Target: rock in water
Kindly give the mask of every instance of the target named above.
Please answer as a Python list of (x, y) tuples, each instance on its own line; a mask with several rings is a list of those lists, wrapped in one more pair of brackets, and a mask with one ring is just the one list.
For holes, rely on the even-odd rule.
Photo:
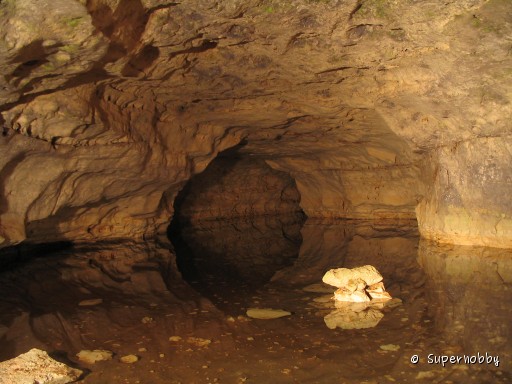
[(107, 360), (111, 360), (112, 358), (113, 353), (111, 351), (103, 350), (83, 350), (76, 354), (76, 355), (80, 361), (84, 362), (88, 364), (94, 364), (95, 362)]
[(280, 309), (260, 308), (249, 308), (246, 313), (248, 317), (254, 318), (257, 319), (273, 319), (291, 315), (291, 312), (285, 311)]
[(35, 348), (13, 359), (2, 362), (0, 362), (0, 384), (31, 384), (35, 383), (42, 384), (64, 384), (72, 382), (78, 379), (83, 372), (77, 369), (71, 368), (62, 363), (55, 361), (44, 351)]
[(322, 281), (327, 284), (340, 288), (350, 286), (359, 280), (364, 281), (366, 285), (372, 285), (378, 283), (384, 279), (376, 269), (376, 268), (370, 265), (365, 265), (365, 266), (354, 268), (353, 269), (343, 268), (331, 269), (323, 276)]
[(370, 286), (366, 289), (367, 294), (373, 299), (371, 300), (383, 301), (387, 301), (392, 299), (389, 293), (385, 291), (384, 284), (381, 282), (378, 283)]

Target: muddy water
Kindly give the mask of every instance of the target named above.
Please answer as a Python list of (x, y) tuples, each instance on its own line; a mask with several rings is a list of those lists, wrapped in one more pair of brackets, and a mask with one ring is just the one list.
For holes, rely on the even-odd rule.
[[(183, 230), (182, 243), (177, 245), (178, 259), (167, 248), (151, 243), (100, 244), (52, 253), (39, 252), (38, 257), (0, 273), (0, 360), (11, 358), (33, 347), (44, 349), (56, 358), (86, 370), (82, 383), (430, 383), (511, 383), (512, 339), (512, 252), (507, 250), (433, 245), (419, 240), (415, 227), (347, 221), (325, 223), (309, 221), (301, 228), (295, 223), (267, 220), (249, 223), (213, 223)], [(403, 302), (401, 306), (382, 309), (383, 317), (376, 327), (363, 329), (328, 329), (323, 318), (335, 309), (314, 300), (323, 294), (304, 290), (308, 285), (319, 282), (324, 272), (333, 267), (354, 267), (371, 263), (382, 273), (388, 291)], [(500, 359), (500, 364), (428, 364), (428, 355), (469, 356), (487, 353)], [(267, 307), (292, 311), (291, 316), (273, 320), (256, 320), (244, 316), (247, 307)], [(89, 365), (79, 362), (74, 355), (82, 349), (106, 349), (115, 352), (113, 360)], [(141, 359), (133, 364), (122, 364), (118, 357), (135, 353)], [(102, 299), (102, 303), (92, 306), (78, 306), (85, 299)], [(420, 360), (416, 365), (409, 360), (416, 354)]]

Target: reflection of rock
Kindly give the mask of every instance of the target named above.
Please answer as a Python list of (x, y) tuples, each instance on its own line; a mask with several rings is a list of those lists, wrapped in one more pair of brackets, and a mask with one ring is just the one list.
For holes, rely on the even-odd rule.
[(467, 354), (474, 354), (483, 351), (491, 351), (500, 357), (500, 370), (512, 371), (512, 344), (509, 339), (512, 334), (512, 289), (512, 250), (494, 248), (436, 244), (422, 239), (418, 252), (418, 262), (424, 269), (427, 277), (426, 286), (427, 298), (429, 302), (429, 313), (434, 319), (436, 333), (442, 335), (448, 342), (462, 347)]
[(353, 286), (358, 284), (359, 280), (361, 280), (367, 285), (372, 285), (382, 281), (383, 278), (376, 268), (370, 265), (365, 265), (365, 266), (354, 268), (353, 269), (343, 268), (331, 269), (323, 276), (322, 281), (327, 284), (332, 285), (339, 288)]
[(44, 351), (35, 348), (13, 359), (2, 362), (0, 362), (0, 384), (36, 383), (43, 384), (64, 384), (77, 380), (82, 373), (80, 370), (71, 368), (61, 363), (54, 360)]
[(375, 327), (385, 315), (379, 310), (385, 308), (390, 309), (401, 305), (402, 301), (399, 299), (392, 299), (386, 302), (379, 301), (357, 302), (335, 301), (335, 305), (336, 309), (324, 317), (325, 324), (331, 329), (339, 328), (344, 329), (358, 329)]
[(369, 309), (357, 312), (351, 309), (345, 308), (341, 309), (336, 309), (324, 317), (325, 324), (331, 329), (339, 328), (346, 329), (358, 329), (375, 327), (383, 317), (383, 313), (376, 309), (370, 308)]

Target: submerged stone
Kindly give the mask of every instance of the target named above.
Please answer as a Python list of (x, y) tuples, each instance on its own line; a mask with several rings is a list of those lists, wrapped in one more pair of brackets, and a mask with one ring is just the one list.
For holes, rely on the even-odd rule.
[(113, 359), (112, 358), (113, 352), (106, 350), (83, 350), (76, 354), (76, 355), (80, 361), (81, 361), (88, 364), (93, 364), (99, 361), (104, 361)]
[(401, 348), (400, 347), (399, 345), (390, 344), (380, 345), (380, 349), (386, 351), (397, 351)]
[(139, 359), (139, 357), (135, 355), (131, 354), (130, 355), (126, 355), (121, 357), (120, 360), (120, 362), (127, 364), (132, 364), (138, 361)]
[(246, 313), (248, 317), (254, 318), (257, 319), (274, 319), (291, 315), (291, 312), (286, 311), (281, 309), (259, 308), (249, 308)]
[(99, 298), (97, 299), (88, 299), (80, 301), (78, 305), (81, 306), (94, 306), (102, 303), (103, 301), (103, 299)]
[(197, 337), (188, 337), (187, 339), (187, 343), (192, 344), (198, 347), (204, 347), (208, 346), (212, 342), (210, 339), (206, 339)]

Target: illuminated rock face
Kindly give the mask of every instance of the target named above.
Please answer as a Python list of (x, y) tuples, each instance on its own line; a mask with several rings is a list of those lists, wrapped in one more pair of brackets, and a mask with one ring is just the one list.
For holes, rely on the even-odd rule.
[[(44, 6), (31, 0), (1, 2), (0, 89), (2, 133), (0, 140), (0, 247), (25, 241), (40, 242), (63, 240), (90, 241), (109, 238), (147, 238), (164, 229), (173, 216), (175, 197), (192, 177), (202, 172), (221, 152), (239, 145), (238, 157), (255, 159), (293, 179), (300, 195), (300, 206), (309, 217), (328, 217), (413, 220), (417, 217), (422, 236), (442, 242), (512, 247), (510, 149), (510, 130), (512, 77), (510, 69), (511, 2), (500, 0), (469, 0), (449, 2), (373, 1), (216, 1), (161, 2), (154, 0), (44, 1)], [(256, 176), (246, 182), (247, 189), (263, 186)], [(268, 197), (270, 206), (280, 199)]]

